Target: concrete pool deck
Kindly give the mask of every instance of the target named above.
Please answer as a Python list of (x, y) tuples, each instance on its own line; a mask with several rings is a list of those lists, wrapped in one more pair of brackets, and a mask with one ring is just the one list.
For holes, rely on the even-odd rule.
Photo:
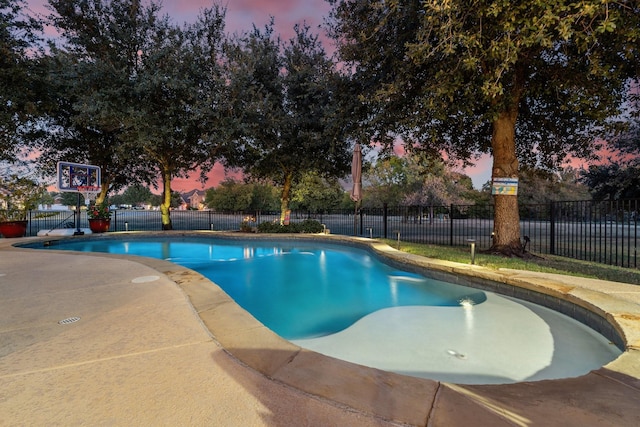
[[(40, 238), (0, 239), (0, 425), (128, 425), (329, 426), (424, 425), (437, 426), (553, 426), (640, 426), (640, 286), (521, 271), (491, 271), (480, 267), (424, 259), (399, 252), (374, 242), (375, 250), (402, 263), (415, 263), (445, 272), (467, 274), (536, 291), (572, 302), (604, 316), (626, 341), (626, 352), (604, 367), (577, 378), (499, 385), (457, 385), (394, 374), (333, 359), (298, 347), (278, 337), (246, 313), (215, 285), (195, 272), (168, 262), (146, 258), (14, 248), (11, 244), (48, 240)], [(329, 240), (355, 241), (333, 235)]]

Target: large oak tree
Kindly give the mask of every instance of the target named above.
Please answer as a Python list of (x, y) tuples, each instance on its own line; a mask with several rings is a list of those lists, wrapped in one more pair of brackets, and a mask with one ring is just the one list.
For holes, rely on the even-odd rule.
[(156, 23), (154, 33), (138, 53), (140, 65), (133, 79), (133, 85), (128, 111), (121, 119), (127, 128), (124, 138), (132, 149), (141, 149), (144, 157), (150, 161), (159, 175), (163, 188), (161, 208), (163, 230), (172, 229), (170, 214), (171, 200), (171, 180), (175, 177), (184, 177), (199, 169), (201, 180), (205, 180), (215, 161), (229, 155), (226, 132), (234, 120), (227, 107), (228, 95), (228, 80), (223, 72), (224, 10), (216, 6), (202, 11), (196, 23), (181, 28), (164, 19)]
[(260, 180), (267, 179), (281, 187), (281, 223), (284, 219), (292, 196), (292, 190), (305, 173), (315, 173), (323, 177), (344, 176), (347, 171), (351, 155), (339, 126), (344, 122), (336, 114), (336, 107), (339, 96), (337, 89), (340, 80), (333, 63), (327, 56), (316, 35), (312, 34), (307, 26), (295, 26), (296, 36), (287, 42), (283, 42), (273, 34), (273, 28), (271, 24), (263, 31), (257, 29), (240, 37), (231, 44), (228, 52), (234, 110), (240, 119), (241, 126), (235, 129), (235, 140), (241, 154), (237, 162), (250, 177)]
[[(353, 72), (360, 101), (367, 107), (362, 118), (368, 125), (374, 139), (395, 131), (407, 144), (434, 152), (444, 151), (449, 155), (468, 162), (476, 153), (489, 152), (493, 155), (492, 178), (517, 178), (520, 163), (549, 167), (557, 167), (570, 155), (588, 158), (593, 155), (595, 139), (619, 112), (628, 91), (629, 79), (638, 76), (640, 33), (640, 6), (636, 0), (607, 1), (535, 0), (520, 1), (498, 0), (432, 0), (329, 0), (333, 7), (330, 23), (331, 33), (338, 42), (340, 57)], [(521, 248), (517, 196), (495, 195), (494, 250), (509, 254), (520, 254)]]
[(102, 202), (110, 191), (117, 191), (129, 185), (151, 181), (154, 174), (149, 162), (143, 158), (140, 147), (124, 146), (123, 136), (128, 126), (122, 119), (130, 108), (133, 85), (140, 65), (138, 52), (151, 36), (159, 16), (159, 6), (154, 3), (142, 6), (139, 0), (118, 0), (114, 1), (94, 0), (49, 0), (50, 15), (49, 22), (59, 31), (59, 37), (49, 42), (49, 54), (46, 59), (49, 69), (47, 92), (43, 93), (40, 118), (27, 127), (25, 137), (35, 141), (41, 153), (38, 160), (42, 168), (53, 171), (57, 161), (70, 161), (101, 166), (102, 186), (97, 202)]
[(223, 76), (221, 63), (225, 11), (220, 6), (202, 10), (195, 24), (176, 25), (166, 16), (162, 16), (160, 3), (132, 0), (48, 0), (53, 11), (51, 21), (61, 33), (61, 43), (51, 46), (51, 90), (47, 123), (34, 132), (43, 146), (43, 162), (52, 163), (56, 160), (86, 161), (101, 167), (103, 172), (103, 190), (98, 200), (102, 200), (108, 191), (139, 183), (155, 185), (159, 180), (164, 189), (161, 207), (163, 229), (171, 229), (171, 180), (175, 177), (184, 177), (199, 169), (202, 179), (221, 155), (224, 138), (221, 134), (229, 115), (225, 115), (225, 107), (227, 79)]

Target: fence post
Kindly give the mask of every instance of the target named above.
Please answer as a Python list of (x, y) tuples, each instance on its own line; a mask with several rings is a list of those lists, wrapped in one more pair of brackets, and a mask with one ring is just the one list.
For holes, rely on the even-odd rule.
[(634, 268), (637, 268), (637, 263), (638, 231), (638, 205), (639, 201), (635, 199), (634, 203), (634, 207), (632, 212), (633, 216), (634, 226), (634, 252), (633, 256), (634, 262)]
[(362, 207), (359, 212), (360, 220), (360, 236), (364, 235), (363, 234), (363, 221), (364, 213)]
[(450, 246), (454, 246), (454, 235), (453, 216), (453, 210), (454, 206), (452, 203), (450, 206), (449, 220), (450, 222), (450, 235), (449, 244)]
[(388, 234), (387, 228), (388, 228), (387, 220), (388, 218), (388, 205), (389, 204), (385, 203), (383, 205), (383, 235), (385, 239), (387, 238)]
[(555, 218), (555, 202), (551, 201), (550, 204), (550, 235), (549, 252), (551, 255), (555, 255), (555, 245), (556, 247), (555, 240), (555, 225), (556, 227)]

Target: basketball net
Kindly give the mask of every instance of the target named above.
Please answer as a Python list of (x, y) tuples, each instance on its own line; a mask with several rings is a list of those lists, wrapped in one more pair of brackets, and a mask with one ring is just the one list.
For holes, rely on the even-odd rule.
[(101, 188), (97, 186), (77, 186), (77, 188), (78, 192), (84, 196), (85, 203), (88, 207), (91, 201), (95, 200), (96, 196), (100, 193)]

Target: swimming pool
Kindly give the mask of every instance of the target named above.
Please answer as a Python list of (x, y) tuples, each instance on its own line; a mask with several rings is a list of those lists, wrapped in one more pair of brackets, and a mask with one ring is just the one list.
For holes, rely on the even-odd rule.
[(576, 321), (546, 308), (474, 288), (446, 283), (391, 267), (362, 249), (313, 242), (209, 239), (138, 239), (129, 240), (79, 239), (57, 243), (48, 248), (149, 256), (174, 262), (199, 272), (217, 284), (239, 304), (276, 333), (305, 348), (353, 362), (405, 374), (460, 383), (500, 383), (577, 376), (599, 367), (616, 358), (621, 352), (605, 338)]

